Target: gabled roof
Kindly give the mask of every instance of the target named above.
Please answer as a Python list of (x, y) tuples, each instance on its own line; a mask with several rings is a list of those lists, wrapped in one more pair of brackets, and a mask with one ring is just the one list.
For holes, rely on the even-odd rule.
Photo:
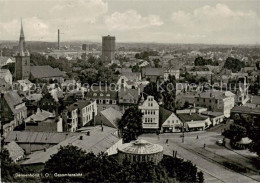
[(163, 124), (173, 113), (173, 112), (168, 110), (161, 107), (159, 107), (159, 111), (160, 115), (159, 113), (160, 117), (160, 124)]
[(6, 101), (8, 105), (14, 114), (15, 112), (16, 114), (15, 106), (19, 104), (23, 103), (22, 98), (18, 95), (17, 91), (10, 91), (4, 94), (4, 98)]
[(115, 110), (115, 109), (110, 107), (110, 108), (104, 110), (100, 112), (104, 117), (108, 120), (109, 124), (106, 124), (106, 122), (104, 122), (104, 125), (115, 128), (117, 128), (116, 121), (117, 119), (121, 119), (123, 115), (120, 111)]
[(122, 99), (126, 97), (124, 96), (129, 96), (129, 95), (133, 97), (135, 100), (136, 98), (136, 103), (139, 97), (138, 92), (138, 90), (136, 89), (131, 89), (123, 88), (119, 90), (118, 95), (119, 99)]
[(50, 117), (53, 117), (54, 115), (54, 114), (48, 111), (42, 110), (38, 108), (36, 114), (32, 114), (32, 115), (25, 119), (25, 122), (31, 122), (31, 121), (35, 122), (39, 122), (44, 121)]
[(10, 155), (10, 158), (14, 161), (15, 161), (24, 155), (24, 151), (16, 142), (12, 141), (11, 142), (4, 146), (4, 149), (5, 147), (8, 151)]
[(57, 68), (52, 68), (52, 67), (48, 65), (45, 65), (41, 66), (31, 66), (31, 73), (33, 77), (37, 79), (44, 78), (60, 77), (64, 77), (65, 75), (64, 73)]
[(20, 131), (12, 131), (8, 133), (4, 141), (6, 142), (10, 142), (14, 141), (19, 144), (20, 143), (35, 143), (40, 144), (42, 143), (57, 144), (66, 139), (72, 136), (77, 135), (79, 134), (77, 133), (69, 133), (47, 132), (38, 132)]
[[(21, 164), (33, 164), (44, 163), (48, 161), (51, 157), (51, 155), (56, 154), (61, 146), (65, 146), (70, 145), (76, 146), (83, 150), (87, 152), (92, 152), (95, 154), (97, 154), (101, 152), (106, 152), (109, 148), (120, 140), (115, 134), (118, 130), (113, 128), (108, 127), (104, 127), (102, 132), (100, 126), (97, 126), (90, 129), (90, 134), (88, 137), (86, 134), (82, 133), (76, 135), (69, 138), (50, 148), (45, 151), (47, 152), (36, 152), (30, 155), (30, 159), (26, 160)], [(82, 140), (80, 140), (80, 136), (83, 136)]]

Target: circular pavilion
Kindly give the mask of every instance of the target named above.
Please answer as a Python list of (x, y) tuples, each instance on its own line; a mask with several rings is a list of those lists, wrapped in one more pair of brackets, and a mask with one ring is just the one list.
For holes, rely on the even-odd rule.
[(129, 143), (122, 144), (122, 145), (118, 147), (118, 157), (120, 162), (121, 162), (125, 159), (126, 159), (131, 162), (144, 162), (151, 161), (157, 164), (162, 160), (163, 156), (163, 148), (162, 146), (157, 144), (153, 144), (145, 140), (139, 139), (140, 140), (133, 141)]

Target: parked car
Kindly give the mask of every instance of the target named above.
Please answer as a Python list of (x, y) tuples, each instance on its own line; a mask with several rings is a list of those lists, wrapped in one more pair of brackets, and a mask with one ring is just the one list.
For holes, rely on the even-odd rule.
[(225, 144), (224, 143), (223, 140), (220, 139), (216, 141), (216, 144), (221, 145)]

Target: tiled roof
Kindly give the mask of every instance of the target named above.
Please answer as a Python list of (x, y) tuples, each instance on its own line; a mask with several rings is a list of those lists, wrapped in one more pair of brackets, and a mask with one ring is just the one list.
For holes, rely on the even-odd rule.
[(123, 115), (120, 111), (114, 110), (116, 109), (109, 107), (111, 108), (108, 108), (100, 112), (100, 113), (111, 123), (106, 125), (116, 128), (117, 128), (116, 121), (117, 119), (121, 119)]
[[(102, 132), (100, 125), (99, 126), (94, 127), (90, 130), (90, 134), (88, 137), (86, 134), (82, 133), (76, 135), (71, 137), (52, 147), (46, 150), (46, 152), (38, 152), (31, 155), (30, 154), (30, 159), (26, 160), (21, 164), (31, 164), (44, 163), (50, 159), (53, 154), (57, 153), (60, 147), (63, 146), (71, 145), (76, 146), (83, 150), (87, 152), (92, 152), (95, 154), (97, 154), (101, 152), (104, 152), (109, 149), (109, 148), (120, 140), (117, 136), (113, 135), (117, 132), (117, 129), (112, 128), (108, 127), (104, 127)], [(80, 140), (80, 136), (84, 137), (82, 138), (84, 139)]]
[(182, 114), (177, 114), (177, 115), (180, 119), (182, 122), (188, 122), (193, 120), (194, 121), (201, 121), (207, 119), (206, 117), (203, 117), (198, 114), (194, 113), (189, 114), (185, 114), (181, 113)]
[(16, 142), (12, 141), (11, 142), (4, 146), (4, 148), (5, 148), (9, 151), (10, 157), (13, 161), (17, 161), (16, 160), (24, 155), (24, 151)]
[(77, 135), (79, 134), (77, 133), (66, 133), (48, 132), (37, 132), (19, 131), (12, 131), (6, 136), (5, 141), (5, 142), (9, 142), (14, 141), (19, 144), (20, 143), (44, 143), (57, 144), (66, 139), (72, 136)]
[(53, 113), (43, 110), (42, 110), (38, 108), (36, 114), (33, 114), (29, 117), (25, 119), (25, 122), (32, 122), (30, 121), (38, 122), (43, 121), (47, 119), (52, 116), (53, 116)]
[(161, 107), (159, 107), (160, 119), (160, 124), (163, 124), (173, 112), (168, 110)]
[(59, 77), (63, 77), (66, 75), (57, 68), (52, 68), (52, 67), (48, 65), (43, 65), (45, 66), (31, 66), (31, 73), (34, 78), (44, 78)]
[(139, 97), (138, 92), (138, 90), (136, 89), (132, 89), (122, 88), (118, 93), (118, 95), (119, 99), (123, 99), (124, 97), (128, 95), (133, 96), (133, 97), (136, 101), (137, 102)]
[(18, 95), (17, 91), (10, 91), (4, 94), (4, 98), (9, 106), (13, 113), (16, 113), (15, 106), (19, 104), (23, 103), (22, 98)]

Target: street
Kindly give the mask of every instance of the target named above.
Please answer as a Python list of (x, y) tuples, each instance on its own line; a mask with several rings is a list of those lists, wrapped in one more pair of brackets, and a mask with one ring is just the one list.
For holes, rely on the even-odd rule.
[[(164, 149), (164, 153), (168, 155), (172, 155), (173, 151), (177, 151), (177, 156), (186, 160), (188, 160), (195, 164), (204, 174), (205, 182), (225, 182), (230, 183), (239, 182), (243, 183), (248, 182), (260, 182), (260, 178), (258, 169), (252, 163), (256, 157), (253, 153), (246, 155), (242, 155), (236, 152), (216, 144), (216, 141), (223, 138), (220, 133), (223, 130), (219, 126), (216, 131), (212, 130), (209, 132), (205, 131), (186, 133), (185, 132), (184, 143), (182, 143), (182, 138), (180, 137), (181, 133), (170, 133), (160, 134), (159, 137), (154, 134), (144, 134), (140, 137), (149, 141), (155, 143), (163, 145)], [(236, 167), (236, 171), (230, 168), (232, 167)], [(168, 138), (168, 143), (165, 142)]]

